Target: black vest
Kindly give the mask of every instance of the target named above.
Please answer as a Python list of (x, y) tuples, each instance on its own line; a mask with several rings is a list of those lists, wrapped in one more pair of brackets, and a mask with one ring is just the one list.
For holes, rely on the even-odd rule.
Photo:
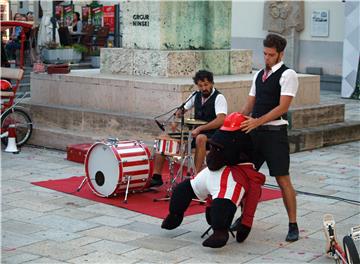
[[(215, 103), (216, 97), (221, 93), (214, 88), (214, 93), (208, 98), (206, 102), (202, 105), (202, 97), (201, 92), (198, 92), (195, 96), (194, 109), (195, 107), (195, 119), (197, 119), (209, 122), (213, 120), (218, 116), (216, 116), (215, 107)], [(213, 131), (209, 131), (207, 132), (211, 132)]]
[[(260, 71), (257, 77), (255, 82), (256, 92), (256, 96), (255, 103), (252, 114), (252, 117), (257, 118), (262, 116), (269, 112), (274, 108), (278, 106), (280, 102), (281, 87), (279, 81), (284, 71), (288, 69), (284, 64), (274, 73), (272, 73), (263, 83), (262, 78), (264, 71), (264, 69)], [(287, 120), (287, 113), (283, 113), (282, 118)]]

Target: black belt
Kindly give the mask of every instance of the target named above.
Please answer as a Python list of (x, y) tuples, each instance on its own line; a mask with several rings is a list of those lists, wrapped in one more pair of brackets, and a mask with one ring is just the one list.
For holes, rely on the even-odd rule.
[(287, 129), (287, 125), (281, 125), (277, 126), (273, 125), (262, 125), (264, 126), (260, 126), (255, 129), (255, 130), (262, 131), (278, 131), (285, 130)]

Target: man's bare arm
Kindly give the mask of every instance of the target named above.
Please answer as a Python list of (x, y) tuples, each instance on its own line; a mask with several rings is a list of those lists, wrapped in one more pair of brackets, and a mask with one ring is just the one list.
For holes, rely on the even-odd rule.
[(224, 114), (218, 114), (216, 118), (210, 122), (204, 125), (202, 125), (198, 127), (192, 131), (192, 136), (195, 137), (203, 131), (209, 131), (207, 130), (217, 129), (223, 125), (226, 115)]
[(252, 111), (255, 104), (255, 96), (251, 96), (249, 95), (245, 104), (240, 111), (240, 113), (242, 113), (244, 115), (248, 116)]
[(241, 124), (242, 130), (248, 133), (252, 130), (270, 121), (271, 121), (275, 120), (288, 111), (288, 110), (293, 98), (292, 96), (280, 96), (280, 101), (279, 105), (266, 114), (258, 118), (253, 118), (249, 117), (248, 120), (245, 121)]

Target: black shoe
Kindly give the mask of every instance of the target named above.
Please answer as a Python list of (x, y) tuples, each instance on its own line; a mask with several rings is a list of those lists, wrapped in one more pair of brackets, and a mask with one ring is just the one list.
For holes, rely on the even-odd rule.
[(299, 230), (297, 226), (297, 225), (293, 226), (289, 226), (289, 229), (286, 239), (287, 242), (293, 242), (298, 240), (299, 238)]
[(202, 245), (205, 247), (218, 248), (225, 246), (229, 238), (228, 230), (214, 230), (214, 232), (210, 237), (203, 241)]
[(163, 185), (163, 181), (161, 177), (157, 178), (158, 177), (154, 177), (151, 179), (150, 186), (151, 187), (158, 187)]
[(173, 214), (170, 213), (163, 221), (161, 227), (161, 228), (165, 229), (170, 230), (177, 228), (182, 222), (183, 218), (183, 215), (179, 215)]
[(243, 243), (241, 242), (245, 241), (249, 234), (251, 230), (251, 227), (246, 226), (240, 223), (239, 224), (237, 227), (236, 239), (238, 243)]

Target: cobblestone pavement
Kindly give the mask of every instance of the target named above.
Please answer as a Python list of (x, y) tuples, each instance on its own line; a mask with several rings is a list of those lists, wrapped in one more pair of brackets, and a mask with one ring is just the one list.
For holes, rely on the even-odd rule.
[[(66, 152), (30, 147), (24, 147), (18, 155), (1, 152), (1, 232), (2, 236), (1, 263), (291, 263), (333, 263), (332, 259), (327, 258), (324, 254), (325, 241), (322, 229), (322, 216), (326, 213), (334, 214), (337, 224), (337, 234), (340, 239), (349, 232), (351, 227), (360, 223), (360, 206), (339, 200), (344, 199), (360, 201), (360, 141), (314, 150), (291, 154), (291, 177), (298, 194), (298, 217), (301, 239), (293, 244), (284, 241), (287, 230), (287, 216), (281, 199), (259, 203), (253, 228), (247, 240), (239, 245), (231, 236), (227, 245), (220, 249), (211, 249), (202, 247), (201, 235), (208, 227), (203, 214), (186, 217), (180, 227), (170, 232), (160, 229), (161, 219), (84, 199), (32, 185), (31, 182), (52, 179), (58, 179), (85, 174), (83, 165), (65, 160)], [(354, 120), (359, 118), (359, 101), (339, 99), (333, 92), (322, 92), (322, 102), (344, 101), (346, 105), (347, 117)], [(320, 194), (339, 198), (335, 199), (310, 195)], [(267, 184), (275, 184), (274, 179), (267, 176)], [(263, 167), (263, 172), (267, 175), (267, 169)]]

